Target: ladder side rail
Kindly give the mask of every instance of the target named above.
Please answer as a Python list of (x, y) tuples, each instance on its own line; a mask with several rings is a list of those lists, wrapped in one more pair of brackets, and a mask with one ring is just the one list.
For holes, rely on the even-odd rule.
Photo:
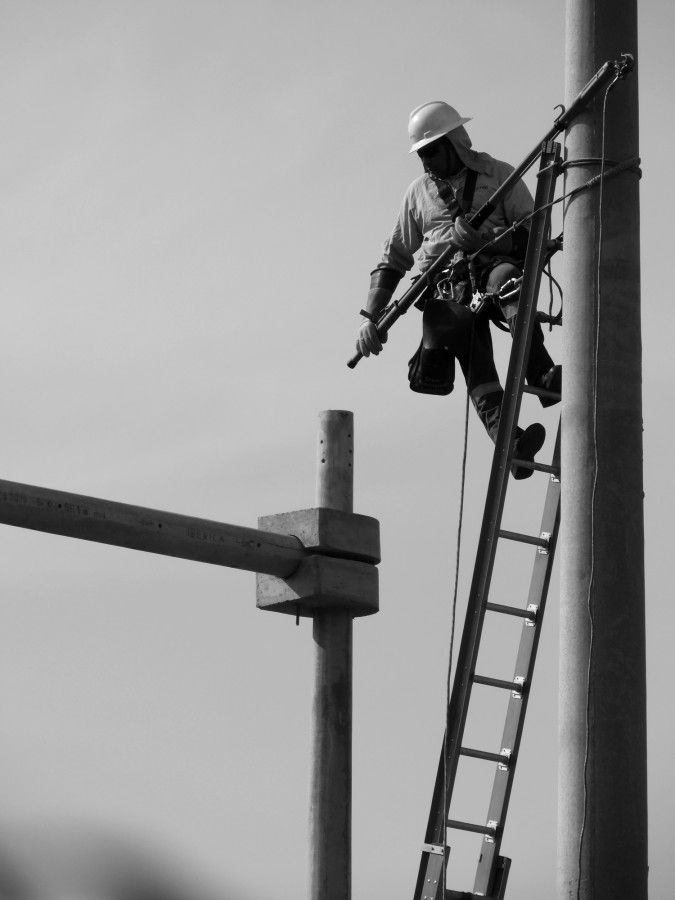
[[(510, 429), (512, 441), (522, 398), (524, 376), (536, 314), (536, 302), (538, 297), (546, 251), (551, 214), (550, 204), (554, 196), (560, 161), (560, 145), (552, 142), (543, 147), (535, 201), (536, 214), (533, 218), (523, 277), (514, 342), (509, 363), (496, 456), (504, 452), (504, 442), (500, 441), (502, 429)], [(498, 849), (501, 843), (504, 813), (510, 794), (513, 772), (498, 769), (496, 776), (499, 786), (490, 803), (490, 809), (499, 808), (499, 815), (495, 818), (488, 813), (488, 821), (499, 821), (495, 843)], [(497, 853), (486, 852), (480, 857), (476, 880), (482, 882), (493, 880), (496, 861), (500, 858)], [(512, 698), (510, 703), (524, 704), (521, 708), (521, 716), (527, 706), (527, 689), (519, 699)], [(500, 775), (510, 775), (511, 779), (507, 777), (503, 790)], [(495, 848), (486, 843), (486, 848), (490, 851)]]
[(561, 157), (559, 143), (549, 142), (543, 146), (534, 204), (535, 214), (532, 218), (520, 292), (515, 332), (508, 367), (490, 483), (491, 488), (496, 468), (500, 475), (500, 481), (506, 482), (509, 470), (508, 463), (521, 405), (525, 373), (536, 320), (536, 310), (543, 269), (546, 261), (551, 210), (549, 205), (553, 200)]
[(509, 476), (509, 461), (521, 403), (523, 382), (536, 316), (536, 307), (547, 246), (550, 217), (549, 204), (553, 197), (560, 158), (560, 145), (552, 143), (545, 146), (541, 158), (541, 167), (534, 208), (541, 210), (533, 218), (521, 289), (516, 330), (510, 358), (503, 405), (488, 489), (464, 631), (457, 661), (448, 717), (448, 734), (445, 742), (447, 798), (452, 792), (471, 689), (471, 683), (476, 663)]
[[(426, 845), (446, 846), (446, 825), (457, 769), (481, 635), (509, 475), (509, 461), (521, 402), (525, 368), (534, 329), (539, 288), (547, 247), (550, 211), (547, 207), (533, 217), (524, 268), (516, 327), (508, 368), (507, 383), (491, 470), (463, 633), (458, 653), (448, 713), (446, 734), (441, 753), (425, 840)], [(556, 143), (546, 143), (542, 149), (541, 166), (535, 200), (535, 209), (548, 205), (553, 195), (561, 149)], [(438, 869), (437, 854), (424, 850), (422, 856), (413, 900), (433, 899), (437, 894), (429, 894), (427, 885), (434, 880), (426, 869)]]
[[(494, 840), (485, 842), (478, 864), (474, 886), (475, 894), (494, 895), (497, 869), (502, 858), (499, 854), (517, 765), (539, 642), (553, 567), (560, 523), (560, 508), (561, 486), (559, 479), (550, 479), (541, 524), (541, 532), (550, 534), (547, 553), (536, 552), (528, 599), (528, 606), (538, 606), (535, 622), (524, 622), (515, 667), (514, 678), (523, 677), (525, 688), (519, 696), (512, 695), (509, 701), (502, 740), (501, 749), (510, 751), (505, 764), (497, 767), (486, 821), (499, 822)], [(559, 464), (560, 452), (560, 429), (559, 425), (553, 461)]]

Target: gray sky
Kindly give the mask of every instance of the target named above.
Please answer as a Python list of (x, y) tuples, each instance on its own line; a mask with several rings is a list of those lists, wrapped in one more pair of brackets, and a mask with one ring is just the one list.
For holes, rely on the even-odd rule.
[[(564, 97), (564, 4), (535, 0), (443, 2), (196, 0), (1, 0), (0, 5), (0, 107), (3, 123), (1, 231), (3, 478), (249, 526), (260, 516), (314, 504), (316, 415), (322, 409), (352, 409), (356, 420), (355, 509), (382, 522), (381, 613), (355, 625), (354, 820), (354, 898), (412, 895), (442, 735), (464, 413), (463, 390), (445, 399), (413, 395), (407, 388), (406, 363), (418, 343), (419, 318), (402, 319), (381, 358), (347, 370), (368, 281), (406, 185), (418, 174), (419, 161), (408, 153), (407, 116), (422, 101), (445, 98), (467, 116), (474, 147), (517, 164), (549, 128)], [(0, 788), (3, 824), (90, 823), (149, 840), (243, 900), (294, 900), (305, 893), (312, 627), (256, 610), (254, 575), (2, 527), (3, 611), (0, 633)], [(643, 0), (639, 48), (616, 47), (637, 55), (641, 93), (643, 328), (650, 753), (650, 883), (654, 900), (669, 897), (673, 727), (669, 664), (675, 623), (666, 550), (672, 537), (671, 428), (663, 397), (672, 377), (673, 308), (662, 294), (670, 236), (672, 96), (666, 69), (674, 14), (666, 0)], [(509, 894), (528, 900), (554, 894), (557, 780), (557, 575), (551, 595), (503, 850), (512, 859)], [(469, 579), (492, 448), (472, 417), (461, 585)], [(520, 482), (511, 508), (514, 530), (538, 527), (543, 499), (540, 481)], [(558, 414), (532, 406), (523, 412), (555, 430)], [(508, 339), (497, 336), (498, 361), (505, 372)], [(548, 342), (559, 360), (560, 334)]]

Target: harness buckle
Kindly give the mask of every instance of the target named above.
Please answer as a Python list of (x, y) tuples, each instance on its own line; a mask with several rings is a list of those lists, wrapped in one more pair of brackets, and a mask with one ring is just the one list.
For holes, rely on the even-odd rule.
[(481, 310), (483, 306), (488, 298), (486, 294), (476, 291), (473, 295), (469, 304), (469, 308), (474, 314), (478, 314)]

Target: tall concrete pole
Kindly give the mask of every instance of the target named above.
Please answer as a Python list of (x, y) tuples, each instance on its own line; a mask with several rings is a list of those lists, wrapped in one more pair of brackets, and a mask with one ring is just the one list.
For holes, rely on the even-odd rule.
[[(646, 710), (639, 253), (639, 202), (637, 174), (628, 171), (569, 200), (564, 223), (565, 305), (564, 313), (562, 467), (559, 815), (558, 900), (647, 900)], [(566, 141), (567, 159), (583, 161), (566, 169), (565, 187), (568, 192), (601, 172), (603, 141), (607, 167), (638, 156), (637, 0), (567, 0), (566, 96), (570, 101), (604, 62), (629, 52), (637, 58), (636, 70), (609, 92), (603, 116), (604, 91), (571, 126)]]
[[(333, 608), (315, 612), (313, 624), (315, 655), (315, 674), (312, 725), (312, 765), (310, 791), (309, 843), (310, 847), (310, 900), (348, 900), (351, 896), (352, 652), (353, 619), (350, 610)], [(327, 411), (320, 414), (317, 463), (317, 487), (316, 506), (353, 512), (353, 413), (344, 411)]]

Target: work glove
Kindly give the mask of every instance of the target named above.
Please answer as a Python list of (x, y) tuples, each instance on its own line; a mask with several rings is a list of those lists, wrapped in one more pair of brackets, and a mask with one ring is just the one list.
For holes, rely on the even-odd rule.
[(483, 244), (483, 240), (478, 232), (462, 217), (458, 216), (455, 220), (451, 240), (457, 247), (467, 253), (472, 253), (480, 250)]
[(387, 333), (379, 334), (374, 323), (368, 320), (364, 320), (361, 324), (359, 330), (356, 343), (356, 348), (365, 358), (371, 354), (378, 355), (383, 348), (383, 344), (386, 343), (388, 337)]
[(357, 338), (356, 346), (365, 358), (372, 354), (378, 355), (387, 339), (386, 332), (379, 334), (373, 320), (378, 318), (392, 298), (393, 292), (400, 279), (400, 274), (384, 269), (378, 269), (371, 273), (371, 284), (366, 305), (366, 309), (361, 311), (366, 318), (361, 322)]

